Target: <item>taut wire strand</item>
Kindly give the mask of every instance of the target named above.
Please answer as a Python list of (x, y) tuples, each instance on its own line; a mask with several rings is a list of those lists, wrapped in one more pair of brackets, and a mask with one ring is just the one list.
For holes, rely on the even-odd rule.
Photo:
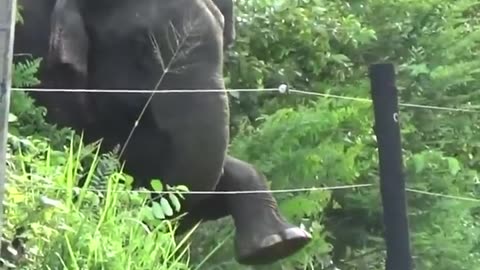
[(450, 199), (461, 201), (467, 201), (480, 203), (480, 198), (467, 197), (461, 196), (450, 195), (432, 192), (424, 191), (415, 189), (407, 188), (406, 187), (406, 191), (413, 193), (425, 195), (435, 197)]
[[(53, 89), (31, 88), (11, 88), (12, 91), (39, 92), (77, 92), (94, 93), (98, 92), (107, 93), (120, 93), (125, 94), (148, 93), (168, 94), (169, 93), (195, 93), (199, 94), (213, 92), (280, 92), (278, 88), (271, 88), (249, 89), (245, 88), (233, 89), (185, 89), (163, 90), (143, 90), (121, 89), (102, 89), (104, 90), (96, 89)], [(314, 92), (294, 89), (289, 89), (288, 92), (293, 93), (327, 98), (331, 98), (371, 103), (373, 100), (366, 98), (354, 97), (339, 95)], [(423, 109), (440, 110), (454, 112), (459, 112), (480, 113), (480, 110), (464, 108), (458, 108), (429, 105), (406, 103), (399, 102), (399, 106), (404, 107), (416, 108)]]
[[(154, 194), (187, 194), (210, 195), (227, 195), (250, 194), (263, 194), (267, 193), (274, 194), (295, 193), (324, 191), (337, 190), (342, 190), (366, 188), (379, 186), (376, 184), (354, 184), (352, 185), (345, 185), (303, 188), (280, 189), (266, 190), (255, 190), (233, 191), (196, 191), (174, 190), (165, 190), (161, 192), (141, 189), (137, 190), (118, 190), (112, 191), (118, 193), (131, 193)], [(405, 188), (405, 191), (410, 193), (423, 195), (460, 201), (466, 201), (480, 203), (480, 198), (444, 194), (440, 193), (432, 192), (411, 188)], [(55, 191), (64, 191), (68, 188), (53, 187), (49, 186), (39, 186), (32, 189), (43, 189)], [(95, 192), (107, 192), (107, 189), (86, 189), (86, 191)], [(26, 188), (32, 188), (29, 186), (15, 185), (15, 187)], [(19, 191), (14, 192), (6, 192), (10, 194), (22, 193)], [(81, 189), (81, 186), (76, 188)]]
[[(141, 190), (117, 190), (112, 192), (123, 193), (134, 193), (157, 194), (187, 194), (210, 195), (227, 195), (250, 194), (280, 193), (296, 193), (312, 191), (312, 192), (319, 191), (337, 190), (348, 189), (365, 188), (375, 186), (372, 184), (359, 184), (355, 185), (345, 185), (335, 186), (321, 187), (299, 188), (286, 189), (268, 190), (255, 190), (233, 191), (200, 191), (168, 190), (161, 191)], [(63, 188), (44, 186), (42, 187), (35, 187), (35, 189), (44, 189), (58, 191), (67, 190), (67, 188)], [(107, 192), (107, 189), (86, 189), (87, 191), (94, 192)], [(82, 189), (79, 186), (78, 189)]]

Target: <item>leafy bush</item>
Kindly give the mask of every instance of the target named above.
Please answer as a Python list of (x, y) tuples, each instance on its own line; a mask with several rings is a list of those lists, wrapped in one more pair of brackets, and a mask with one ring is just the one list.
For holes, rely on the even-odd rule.
[(9, 184), (7, 189), (6, 216), (9, 238), (20, 237), (14, 233), (20, 228), (24, 231), (21, 237), (27, 239), (25, 251), (20, 265), (29, 269), (43, 269), (47, 266), (52, 269), (189, 269), (186, 255), (189, 249), (184, 240), (178, 245), (174, 240), (173, 235), (175, 228), (171, 222), (155, 218), (155, 207), (148, 205), (149, 193), (132, 192), (129, 187), (131, 180), (120, 173), (114, 173), (108, 177), (105, 191), (99, 193), (88, 184), (102, 160), (95, 155), (94, 164), (88, 169), (87, 184), (81, 188), (77, 187), (79, 178), (78, 169), (82, 156), (82, 149), (75, 150), (73, 143), (67, 151), (55, 151), (45, 141), (11, 136), (9, 142)]
[[(285, 82), (297, 89), (369, 99), (368, 64), (379, 61), (391, 61), (397, 65), (397, 82), (402, 102), (473, 109), (480, 102), (477, 92), (479, 60), (477, 60), (480, 24), (478, 18), (471, 15), (478, 13), (478, 4), (473, 0), (451, 1), (393, 1), (389, 0), (337, 1), (308, 0), (304, 1), (236, 1), (238, 34), (236, 46), (229, 56), (227, 71), (230, 88), (271, 88)], [(315, 242), (297, 255), (265, 269), (333, 269), (330, 258), (339, 269), (383, 269), (385, 254), (381, 203), (378, 188), (378, 161), (371, 106), (364, 102), (318, 99), (308, 96), (247, 93), (233, 96), (232, 126), (235, 136), (231, 149), (232, 153), (253, 163), (265, 173), (275, 189), (318, 186), (340, 186), (352, 184), (374, 184), (373, 188), (341, 190), (276, 195), (284, 213), (296, 222), (304, 224), (314, 232)], [(417, 269), (477, 269), (479, 254), (478, 201), (466, 200), (458, 197), (478, 197), (478, 121), (479, 114), (402, 106), (400, 110), (407, 180), (413, 256)], [(212, 269), (236, 269), (231, 262), (232, 250), (222, 248), (209, 263)], [(196, 236), (200, 243), (213, 243), (213, 233), (201, 229), (202, 234)], [(202, 257), (202, 250), (194, 250), (194, 257)], [(454, 197), (443, 197), (437, 194), (447, 194)]]

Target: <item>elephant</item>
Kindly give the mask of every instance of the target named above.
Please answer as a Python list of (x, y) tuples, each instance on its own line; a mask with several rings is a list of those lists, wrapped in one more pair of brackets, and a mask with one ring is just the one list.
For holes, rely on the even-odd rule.
[(225, 50), (233, 46), (236, 36), (235, 20), (233, 0), (212, 0), (212, 1), (220, 11), (224, 18), (224, 28), (223, 33), (224, 39), (223, 41)]
[[(23, 9), (24, 23), (15, 28), (14, 53), (27, 53), (44, 59), (39, 74), (42, 88), (83, 89), (97, 89), (116, 90), (109, 92), (30, 92), (37, 105), (47, 108), (46, 121), (82, 132), (86, 144), (102, 139), (101, 150), (108, 151), (120, 144), (123, 151), (121, 157), (126, 172), (134, 177), (134, 188), (150, 188), (150, 180), (155, 178), (170, 186), (185, 185), (192, 191), (238, 191), (261, 190), (265, 193), (215, 194), (188, 194), (182, 204), (182, 211), (187, 215), (181, 219), (177, 234), (182, 234), (199, 222), (211, 221), (229, 216), (233, 218), (236, 233), (234, 241), (235, 259), (245, 265), (269, 264), (292, 255), (305, 247), (313, 239), (309, 232), (288, 222), (280, 212), (276, 201), (266, 186), (266, 177), (253, 165), (228, 154), (229, 132), (229, 106), (223, 78), (223, 54), (227, 43), (231, 44), (235, 35), (233, 25), (225, 27), (225, 19), (233, 8), (227, 1), (201, 0), (18, 0)], [(129, 89), (181, 90), (176, 93), (129, 93)], [(201, 91), (207, 89), (219, 90), (212, 92)]]

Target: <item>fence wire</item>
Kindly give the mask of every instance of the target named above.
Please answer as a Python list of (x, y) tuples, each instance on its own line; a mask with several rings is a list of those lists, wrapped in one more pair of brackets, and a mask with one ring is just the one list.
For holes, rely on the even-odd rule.
[[(235, 89), (184, 89), (162, 90), (121, 89), (61, 89), (27, 88), (11, 88), (12, 91), (34, 92), (38, 92), (85, 93), (106, 93), (137, 94), (141, 93), (160, 94), (167, 94), (171, 93), (180, 94), (184, 94), (188, 93), (199, 94), (217, 92), (277, 92), (281, 94), (287, 94), (292, 93), (304, 95), (361, 102), (372, 103), (372, 99), (339, 95), (294, 89), (289, 89), (287, 84), (283, 84), (276, 88), (271, 88), (249, 89), (245, 88)], [(137, 190), (133, 191), (125, 190), (118, 190), (113, 192), (131, 192), (161, 194), (170, 194), (168, 193), (183, 194), (221, 195), (256, 194), (266, 193), (271, 194), (310, 192), (353, 189), (373, 187), (377, 184), (358, 184), (356, 185), (346, 185), (322, 187), (311, 187), (284, 189), (262, 190), (224, 191), (182, 191), (184, 190), (164, 191), (159, 192), (147, 190)], [(439, 106), (408, 103), (399, 102), (399, 106), (413, 108), (459, 112), (480, 113), (480, 110)], [(419, 189), (406, 188), (405, 191), (412, 193), (457, 200), (475, 202), (480, 202), (480, 198), (465, 197), (418, 190)], [(53, 187), (38, 187), (41, 189), (60, 191), (65, 189)], [(107, 192), (107, 189), (87, 189), (87, 191), (102, 192)]]
[[(347, 185), (331, 186), (298, 188), (284, 189), (262, 190), (254, 190), (232, 191), (197, 191), (173, 190), (155, 191), (142, 189), (136, 190), (118, 190), (96, 189), (91, 189), (87, 188), (84, 190), (91, 192), (103, 192), (130, 193), (157, 194), (185, 194), (208, 195), (220, 195), (261, 194), (272, 194), (290, 193), (313, 192), (335, 190), (355, 189), (371, 187), (376, 186), (373, 184), (356, 184), (352, 185)], [(41, 187), (36, 187), (32, 189), (44, 189), (54, 191), (67, 191), (68, 188), (45, 186)], [(15, 187), (28, 188), (32, 188), (25, 186), (26, 187), (15, 185)], [(78, 187), (78, 191), (82, 189), (81, 187)]]
[[(282, 94), (294, 93), (298, 94), (321, 97), (355, 101), (360, 102), (372, 103), (372, 99), (366, 98), (354, 97), (339, 95), (294, 89), (288, 89), (287, 85), (283, 84), (276, 88), (267, 88), (249, 89), (245, 88), (233, 89), (185, 89), (163, 90), (153, 90), (131, 89), (57, 89), (35, 88), (11, 88), (12, 91), (35, 92), (50, 92), (73, 93), (88, 93), (133, 94), (145, 93), (156, 94), (185, 94), (189, 93), (197, 94), (221, 92), (239, 93), (244, 92), (278, 92)], [(398, 106), (422, 109), (440, 110), (454, 112), (463, 112), (480, 113), (480, 110), (465, 108), (460, 108), (440, 106), (409, 103), (400, 102)], [(477, 107), (471, 105), (468, 107)]]
[(463, 196), (451, 195), (433, 192), (424, 191), (416, 189), (408, 188), (404, 189), (408, 192), (412, 193), (434, 197), (449, 199), (460, 201), (467, 201), (471, 202), (480, 203), (480, 198), (469, 197)]
[[(285, 189), (259, 190), (229, 191), (196, 191), (174, 190), (155, 191), (143, 189), (133, 190), (118, 190), (96, 189), (85, 188), (84, 190), (88, 192), (97, 192), (104, 193), (108, 192), (121, 193), (133, 193), (159, 195), (177, 194), (208, 195), (227, 195), (272, 194), (286, 194), (308, 192), (333, 191), (336, 190), (351, 190), (378, 187), (378, 184), (353, 184), (351, 185), (341, 185), (335, 186), (313, 187), (297, 188)], [(457, 195), (451, 195), (442, 193), (426, 191), (407, 187), (405, 191), (409, 193), (459, 201), (465, 201), (469, 202), (480, 203), (480, 198)], [(14, 185), (18, 188), (41, 190), (47, 190), (56, 192), (69, 190), (68, 188), (47, 186), (40, 186), (32, 188), (31, 186)], [(23, 194), (23, 192), (17, 191), (7, 191), (7, 193), (12, 195), (19, 194)], [(82, 187), (76, 187), (77, 190), (82, 190)]]

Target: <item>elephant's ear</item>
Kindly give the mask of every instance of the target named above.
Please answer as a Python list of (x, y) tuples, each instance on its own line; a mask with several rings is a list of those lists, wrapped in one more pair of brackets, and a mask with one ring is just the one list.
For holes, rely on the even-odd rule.
[(236, 37), (235, 17), (234, 12), (234, 5), (233, 0), (213, 0), (211, 1), (215, 4), (222, 14), (224, 18), (224, 34), (223, 32), (224, 40), (224, 48), (228, 48), (232, 46)]
[(80, 73), (81, 76), (86, 76), (87, 72), (88, 57), (89, 41), (85, 25), (76, 0), (57, 0), (51, 18), (51, 27), (49, 47), (49, 64), (60, 64), (69, 65), (76, 72)]

